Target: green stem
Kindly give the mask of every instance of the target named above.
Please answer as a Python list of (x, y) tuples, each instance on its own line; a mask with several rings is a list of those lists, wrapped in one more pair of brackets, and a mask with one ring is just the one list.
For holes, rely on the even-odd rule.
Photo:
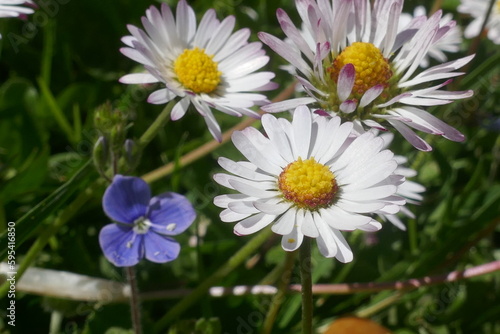
[(155, 120), (139, 139), (137, 142), (138, 147), (141, 151), (149, 142), (151, 142), (160, 130), (163, 129), (167, 122), (168, 122), (171, 111), (176, 103), (176, 100), (171, 100), (165, 107)]
[(262, 332), (264, 334), (271, 334), (276, 318), (281, 307), (285, 299), (285, 297), (288, 292), (288, 287), (293, 269), (293, 265), (296, 257), (296, 252), (287, 252), (285, 262), (281, 270), (281, 278), (278, 284), (278, 292), (273, 296), (272, 301), (265, 319)]
[(135, 267), (126, 267), (125, 269), (127, 280), (131, 289), (130, 299), (129, 300), (131, 312), (131, 317), (133, 328), (135, 334), (141, 334), (142, 332), (140, 304), (136, 275)]
[(313, 314), (313, 306), (312, 283), (312, 278), (311, 271), (312, 273), (311, 252), (311, 241), (309, 237), (304, 237), (303, 243), (300, 247), (299, 252), (299, 261), (301, 277), (301, 283), (302, 287), (301, 291), (302, 301), (302, 334), (313, 334), (313, 326), (312, 322)]
[(155, 324), (154, 332), (162, 332), (165, 327), (180, 316), (187, 309), (205, 295), (210, 288), (233, 271), (263, 244), (269, 237), (272, 233), (271, 229), (267, 228), (255, 236), (250, 240), (245, 245), (214, 273), (207, 278), (194, 289), (191, 294), (184, 298), (178, 303)]
[(41, 91), (42, 95), (45, 99), (47, 103), (49, 111), (51, 112), (59, 126), (66, 135), (69, 141), (74, 144), (76, 142), (74, 133), (72, 128), (64, 113), (58, 104), (47, 83), (44, 78), (38, 78), (37, 81)]
[[(49, 241), (52, 236), (79, 211), (86, 202), (91, 199), (96, 189), (102, 184), (99, 180), (90, 186), (77, 196), (75, 200), (65, 208), (63, 212), (56, 218), (53, 224), (47, 227), (33, 244), (28, 251), (17, 269), (16, 280), (19, 281), (19, 280), (26, 270), (39, 254)], [(7, 281), (2, 285), (0, 287), (0, 298), (6, 295), (9, 289), (9, 282)]]

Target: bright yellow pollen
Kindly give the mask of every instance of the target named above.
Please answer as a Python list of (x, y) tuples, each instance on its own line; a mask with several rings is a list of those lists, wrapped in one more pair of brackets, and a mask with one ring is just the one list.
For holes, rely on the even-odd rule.
[(195, 48), (190, 50), (186, 49), (183, 52), (174, 62), (174, 70), (181, 84), (186, 88), (196, 93), (210, 93), (214, 91), (220, 83), (222, 73), (218, 69), (218, 64), (212, 60), (213, 55), (207, 55), (204, 49)]
[(496, 7), (496, 13), (499, 14), (500, 14), (500, 0), (497, 0), (495, 5)]
[(392, 72), (389, 65), (388, 60), (384, 58), (380, 50), (371, 43), (355, 42), (347, 47), (337, 56), (332, 65), (328, 71), (336, 84), (340, 71), (346, 64), (352, 64), (355, 68), (355, 83), (353, 88), (353, 92), (361, 95), (369, 89), (377, 84), (381, 84), (388, 87), (388, 80), (392, 77)]
[(338, 188), (334, 175), (328, 167), (317, 162), (312, 158), (305, 160), (299, 159), (285, 167), (279, 177), (278, 184), (281, 191), (285, 199), (294, 203), (299, 207), (313, 210), (318, 208), (330, 206), (337, 192)]

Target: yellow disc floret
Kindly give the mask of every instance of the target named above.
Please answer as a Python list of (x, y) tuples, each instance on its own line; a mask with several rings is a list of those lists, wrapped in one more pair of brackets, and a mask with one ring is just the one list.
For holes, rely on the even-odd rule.
[(388, 87), (388, 80), (392, 77), (392, 72), (389, 65), (388, 60), (384, 58), (380, 50), (371, 43), (359, 42), (355, 42), (347, 47), (337, 56), (332, 65), (327, 69), (336, 84), (341, 69), (349, 63), (353, 65), (355, 69), (355, 83), (353, 88), (353, 92), (361, 95), (369, 89), (377, 84), (381, 84)]
[(174, 61), (174, 70), (181, 84), (186, 88), (196, 93), (210, 93), (214, 91), (220, 83), (222, 73), (218, 69), (218, 64), (212, 60), (213, 55), (207, 55), (204, 49), (195, 48), (189, 50), (187, 49)]
[(299, 207), (313, 210), (316, 209), (329, 206), (333, 201), (338, 189), (334, 175), (328, 167), (317, 162), (312, 158), (305, 160), (300, 159), (286, 166), (279, 176), (278, 185), (285, 199), (292, 202)]

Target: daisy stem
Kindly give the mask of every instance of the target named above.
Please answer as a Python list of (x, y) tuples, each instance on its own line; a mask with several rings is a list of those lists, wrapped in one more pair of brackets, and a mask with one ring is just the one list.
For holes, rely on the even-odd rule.
[(311, 241), (309, 237), (304, 237), (303, 243), (300, 247), (299, 252), (299, 262), (301, 277), (301, 285), (302, 287), (301, 291), (302, 301), (302, 334), (313, 334), (313, 326), (312, 322), (313, 314), (313, 306), (312, 283), (312, 278), (311, 271), (312, 273), (311, 252)]
[(181, 314), (200, 299), (205, 296), (208, 290), (219, 281), (232, 272), (263, 244), (265, 242), (266, 242), (273, 232), (270, 228), (266, 228), (250, 240), (215, 272), (198, 285), (191, 293), (191, 294), (184, 298), (178, 303), (157, 322), (154, 328), (154, 332), (165, 332), (161, 330), (167, 325), (178, 318)]
[(265, 334), (271, 334), (276, 318), (281, 307), (285, 299), (285, 297), (288, 292), (288, 285), (289, 285), (294, 263), (296, 256), (296, 252), (286, 252), (286, 257), (285, 262), (281, 270), (280, 280), (278, 283), (278, 291), (273, 297), (268, 311), (264, 323), (262, 333)]
[(176, 102), (175, 100), (171, 100), (165, 107), (155, 120), (139, 139), (136, 144), (141, 151), (145, 146), (151, 142), (161, 129), (163, 129), (166, 123), (168, 122), (170, 114)]
[(131, 313), (131, 317), (133, 328), (135, 334), (141, 334), (142, 332), (141, 320), (140, 303), (136, 275), (135, 267), (131, 266), (132, 267), (126, 267), (125, 271), (128, 283), (130, 287), (130, 300), (129, 298)]

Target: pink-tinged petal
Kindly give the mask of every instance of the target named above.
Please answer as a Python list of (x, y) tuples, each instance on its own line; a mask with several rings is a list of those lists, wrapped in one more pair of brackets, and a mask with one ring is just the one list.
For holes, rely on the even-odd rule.
[(419, 150), (429, 152), (427, 151), (432, 151), (432, 147), (405, 125), (401, 122), (397, 121), (393, 121), (389, 120), (389, 122), (396, 130), (402, 134), (404, 138), (410, 142), (413, 146)]
[(405, 82), (398, 83), (398, 87), (403, 88), (412, 86), (417, 85), (421, 83), (428, 82), (441, 79), (445, 79), (458, 76), (464, 74), (463, 72), (451, 72), (464, 66), (472, 60), (475, 55), (472, 55), (465, 57), (445, 63), (437, 65), (425, 70), (417, 75), (412, 79)]
[[(402, 109), (405, 110), (426, 122), (437, 129), (442, 132), (443, 137), (453, 141), (460, 142), (464, 141), (465, 137), (462, 133), (457, 130), (431, 114), (423, 110), (417, 108), (407, 107)], [(409, 113), (406, 117), (411, 117)]]
[(214, 57), (213, 59), (215, 62), (219, 62), (234, 54), (235, 50), (239, 50), (248, 44), (248, 40), (250, 36), (251, 32), (249, 28), (244, 28), (237, 31), (232, 35), (231, 35), (227, 41), (224, 45)]
[(228, 82), (229, 86), (226, 90), (228, 93), (235, 92), (241, 92), (250, 91), (263, 90), (262, 87), (268, 87), (265, 89), (272, 89), (277, 85), (274, 83), (269, 87), (270, 82), (275, 76), (275, 74), (271, 72), (259, 72), (257, 73), (252, 73), (243, 77), (229, 80)]
[(283, 31), (293, 42), (308, 59), (312, 62), (314, 58), (313, 54), (310, 47), (304, 39), (301, 33), (295, 26), (292, 22), (290, 18), (285, 11), (279, 8), (276, 13), (278, 20)]
[(408, 105), (423, 106), (428, 106), (443, 105), (451, 103), (453, 101), (449, 100), (435, 99), (429, 98), (415, 97), (411, 96), (413, 97), (403, 98), (398, 101), (400, 102)]
[(154, 76), (148, 73), (132, 73), (134, 74), (130, 74), (122, 76), (119, 80), (120, 83), (129, 84), (145, 84), (156, 83), (160, 81)]
[(116, 224), (109, 224), (102, 228), (99, 234), (99, 244), (106, 258), (117, 267), (128, 267), (136, 265), (144, 256), (143, 235), (138, 235), (134, 233), (131, 227), (123, 226)]
[(340, 71), (337, 84), (337, 93), (340, 101), (345, 101), (350, 95), (355, 82), (355, 77), (356, 73), (355, 70), (354, 65), (349, 63), (344, 66)]
[(292, 110), (296, 108), (301, 105), (305, 105), (316, 102), (316, 99), (307, 97), (303, 97), (305, 98), (299, 98), (291, 99), (279, 102), (269, 104), (262, 107), (261, 109), (265, 111), (265, 112), (274, 113), (283, 111)]
[(131, 224), (137, 219), (144, 216), (146, 213), (151, 196), (149, 185), (143, 180), (141, 178), (116, 175), (111, 184), (106, 190), (103, 197), (102, 203), (104, 211), (108, 217), (118, 222)]
[(291, 48), (290, 49), (290, 45), (271, 35), (267, 33), (263, 32), (259, 32), (258, 35), (259, 39), (282, 57), (289, 62), (294, 66), (301, 72), (308, 76), (312, 75), (311, 70), (307, 63), (301, 58), (300, 53)]
[(377, 129), (381, 131), (388, 131), (385, 127), (380, 124), (379, 123), (372, 120), (363, 120), (363, 123), (368, 126), (372, 128)]
[(372, 102), (378, 97), (380, 96), (384, 89), (384, 86), (380, 84), (374, 86), (367, 90), (361, 98), (359, 104), (360, 107), (363, 108)]
[(412, 96), (412, 94), (408, 92), (409, 93), (403, 93), (399, 95), (396, 96), (387, 102), (382, 104), (377, 105), (378, 108), (384, 108), (395, 103), (400, 101), (401, 99), (406, 98)]
[(186, 197), (176, 193), (170, 192), (153, 197), (150, 201), (147, 216), (150, 221), (155, 225), (150, 228), (160, 234), (169, 235), (177, 235), (185, 231), (193, 222), (196, 217), (196, 213), (191, 203)]
[[(193, 41), (193, 45), (195, 45), (201, 48), (206, 48), (206, 46), (211, 37), (214, 37), (213, 32), (217, 27), (219, 23), (216, 17), (216, 13), (214, 9), (210, 9), (205, 12), (200, 22)], [(219, 61), (217, 60), (214, 59), (214, 61)]]
[(347, 100), (343, 102), (342, 102), (339, 108), (343, 113), (345, 113), (349, 114), (355, 111), (357, 107), (357, 102), (354, 100)]
[(149, 59), (136, 49), (127, 47), (122, 47), (124, 48), (120, 48), (120, 52), (127, 57), (141, 64), (148, 65), (153, 65), (153, 64), (150, 59)]
[(235, 225), (234, 229), (234, 233), (240, 236), (252, 234), (257, 232), (261, 230), (267, 226), (275, 220), (276, 216), (260, 213), (247, 218), (241, 221)]
[(180, 246), (177, 242), (170, 238), (157, 234), (153, 232), (148, 232), (150, 233), (145, 234), (143, 238), (144, 242), (145, 254), (146, 259), (152, 262), (159, 263), (164, 263), (169, 262), (176, 259), (180, 252)]
[(227, 16), (221, 23), (216, 30), (211, 33), (217, 38), (212, 38), (208, 44), (206, 48), (207, 54), (216, 54), (223, 46), (227, 41), (231, 34), (234, 28), (235, 24), (235, 16)]
[(179, 0), (176, 11), (176, 26), (178, 35), (181, 41), (182, 41), (186, 44), (190, 42), (194, 36), (196, 29), (196, 17), (193, 9), (189, 6), (185, 0)]

